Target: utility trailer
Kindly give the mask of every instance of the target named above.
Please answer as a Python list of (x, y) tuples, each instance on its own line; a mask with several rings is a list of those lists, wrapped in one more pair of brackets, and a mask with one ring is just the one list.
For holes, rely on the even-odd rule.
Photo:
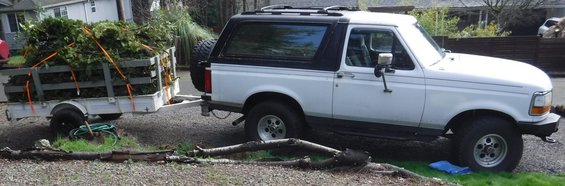
[[(103, 79), (56, 83), (42, 83), (42, 75), (54, 73), (74, 73), (70, 67), (65, 65), (1, 70), (0, 73), (12, 77), (31, 74), (29, 81), (34, 85), (30, 88), (23, 85), (8, 85), (4, 87), (8, 101), (6, 111), (7, 119), (13, 122), (26, 117), (45, 117), (51, 120), (50, 125), (54, 132), (65, 134), (72, 129), (84, 124), (89, 117), (99, 116), (103, 119), (110, 120), (119, 118), (122, 113), (153, 113), (168, 110), (173, 110), (186, 107), (199, 106), (202, 102), (200, 97), (188, 95), (179, 95), (180, 90), (176, 67), (175, 47), (167, 49), (167, 52), (153, 57), (144, 59), (118, 62), (117, 66), (124, 69), (131, 68), (142, 68), (149, 69), (145, 76), (140, 77), (128, 78), (128, 83), (134, 86), (139, 85), (156, 84), (156, 91), (149, 94), (133, 95), (131, 100), (129, 96), (118, 96), (115, 92), (116, 87), (126, 86), (126, 82), (117, 76), (113, 65), (108, 63), (102, 63), (90, 70), (103, 74)], [(45, 97), (47, 91), (74, 90), (79, 94), (81, 89), (98, 90), (105, 90), (106, 95), (102, 97), (84, 98), (80, 97), (61, 100), (51, 100)], [(36, 101), (14, 101), (10, 96), (29, 93), (35, 94), (40, 100)], [(166, 74), (174, 79), (169, 78), (170, 84), (163, 81)], [(164, 73), (167, 68), (169, 74)]]

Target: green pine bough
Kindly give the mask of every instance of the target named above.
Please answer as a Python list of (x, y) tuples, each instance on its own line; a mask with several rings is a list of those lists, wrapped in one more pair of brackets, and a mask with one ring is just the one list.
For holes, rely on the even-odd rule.
[[(157, 55), (160, 60), (169, 60), (174, 54), (165, 53), (166, 49), (173, 45), (175, 36), (180, 34), (184, 37), (198, 37), (179, 31), (181, 24), (163, 20), (164, 15), (145, 24), (141, 25), (119, 21), (105, 21), (89, 24), (77, 20), (54, 18), (48, 18), (36, 23), (27, 23), (22, 25), (23, 35), (25, 39), (24, 54), (25, 61), (22, 67), (35, 67), (41, 69), (48, 69), (54, 66), (69, 66), (72, 71), (55, 73), (40, 73), (41, 84), (74, 83), (104, 81), (104, 76), (101, 65), (109, 65), (115, 96), (128, 96), (129, 93), (124, 83), (136, 78), (149, 77), (144, 83), (132, 84), (133, 95), (153, 94), (158, 90), (158, 79), (162, 80), (163, 85), (167, 84), (171, 85), (175, 77), (171, 73), (171, 65), (167, 63), (161, 78), (155, 77), (155, 70), (163, 64), (159, 62), (144, 66), (122, 65), (126, 63), (135, 63), (143, 59), (149, 59)], [(17, 87), (20, 91), (6, 92), (10, 102), (40, 101), (49, 100), (62, 100), (76, 98), (83, 98), (104, 97), (108, 95), (105, 87), (79, 87), (80, 91), (75, 87), (66, 89), (46, 90), (43, 95), (36, 95), (33, 78), (27, 74), (11, 76), (5, 87)], [(109, 59), (109, 55), (118, 66), (116, 69)], [(97, 42), (102, 46), (103, 50), (98, 46)], [(205, 33), (206, 37), (212, 34)]]

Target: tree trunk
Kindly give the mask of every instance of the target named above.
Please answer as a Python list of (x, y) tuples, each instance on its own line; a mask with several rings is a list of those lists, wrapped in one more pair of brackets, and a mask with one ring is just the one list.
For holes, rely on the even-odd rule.
[(132, 7), (134, 22), (141, 24), (148, 20), (151, 16), (150, 9), (152, 2), (153, 1), (147, 0), (134, 0), (136, 1), (131, 1), (132, 5)]
[(247, 1), (246, 0), (242, 0), (242, 11), (247, 11)]

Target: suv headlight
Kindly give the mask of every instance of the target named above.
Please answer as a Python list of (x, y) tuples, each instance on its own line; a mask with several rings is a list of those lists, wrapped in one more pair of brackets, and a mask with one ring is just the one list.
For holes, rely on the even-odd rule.
[(534, 93), (532, 100), (530, 111), (530, 115), (538, 116), (541, 115), (548, 113), (550, 111), (552, 103), (552, 93), (553, 92), (550, 91), (546, 92), (538, 92)]

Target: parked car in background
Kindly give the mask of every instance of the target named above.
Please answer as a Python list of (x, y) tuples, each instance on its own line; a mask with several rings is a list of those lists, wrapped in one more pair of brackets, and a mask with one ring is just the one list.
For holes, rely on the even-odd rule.
[(9, 46), (7, 42), (3, 40), (0, 39), (0, 68), (2, 67), (9, 62), (10, 55), (9, 54)]
[(539, 27), (537, 35), (540, 36), (542, 36), (549, 28), (550, 27), (558, 23), (563, 18), (553, 17), (548, 19)]

